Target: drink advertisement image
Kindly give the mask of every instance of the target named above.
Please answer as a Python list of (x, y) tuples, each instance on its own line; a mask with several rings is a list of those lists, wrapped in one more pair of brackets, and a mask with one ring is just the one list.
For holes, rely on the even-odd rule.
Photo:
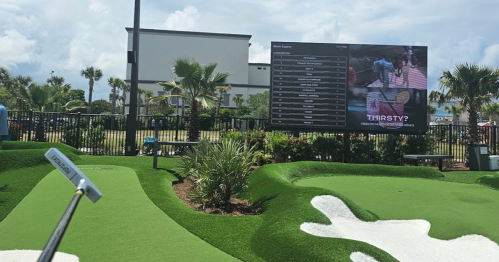
[(270, 128), (288, 130), (294, 129), (328, 131), (348, 130), (353, 132), (362, 131), (408, 133), (422, 133), (427, 131), (426, 109), (427, 105), (427, 47), (420, 46), (371, 45), (323, 43), (271, 42)]
[(347, 126), (352, 130), (386, 131), (407, 132), (425, 132), (427, 128), (426, 110), (427, 98), (427, 47), (417, 46), (358, 45), (350, 45), (348, 101)]

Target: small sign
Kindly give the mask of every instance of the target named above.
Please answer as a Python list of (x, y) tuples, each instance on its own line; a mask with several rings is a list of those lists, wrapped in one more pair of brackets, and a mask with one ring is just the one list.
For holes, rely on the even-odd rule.
[(480, 147), (480, 154), (488, 154), (488, 152), (487, 147)]

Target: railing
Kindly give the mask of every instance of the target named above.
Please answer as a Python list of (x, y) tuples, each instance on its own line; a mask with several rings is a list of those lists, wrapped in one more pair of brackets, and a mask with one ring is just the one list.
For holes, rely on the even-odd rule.
[[(96, 115), (27, 111), (9, 111), (8, 120), (11, 140), (28, 141), (39, 141), (65, 143), (89, 154), (102, 155), (113, 155), (118, 156), (125, 155), (124, 144), (125, 146), (127, 115)], [(159, 132), (159, 141), (188, 141), (187, 134), (188, 117), (174, 116), (138, 116), (136, 130), (136, 149), (145, 150), (143, 143), (154, 136), (153, 118), (158, 125), (161, 120), (163, 124)], [(435, 125), (429, 126), (428, 134), (435, 143), (433, 151), (427, 154), (448, 154), (454, 156), (454, 161), (464, 162), (467, 144), (466, 135), (467, 125), (449, 125)], [(200, 138), (207, 138), (211, 141), (219, 141), (221, 132), (231, 129), (239, 130), (254, 129), (266, 130), (268, 126), (268, 119), (215, 118), (211, 117), (200, 117)], [(487, 144), (491, 154), (497, 154), (498, 135), (497, 126), (480, 126), (479, 131), (479, 142)], [(358, 132), (363, 139), (375, 140), (375, 145), (379, 145), (382, 140), (387, 138), (388, 134), (372, 134), (364, 132)], [(315, 132), (289, 132), (290, 136), (297, 135), (314, 136)], [(344, 136), (345, 132), (328, 134)], [(164, 148), (168, 152), (173, 151), (173, 148)], [(410, 135), (399, 134), (403, 137), (409, 137)]]

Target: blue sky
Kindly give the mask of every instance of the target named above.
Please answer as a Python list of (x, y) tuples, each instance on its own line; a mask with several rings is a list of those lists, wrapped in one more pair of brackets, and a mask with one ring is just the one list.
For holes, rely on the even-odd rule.
[[(141, 28), (243, 34), (252, 35), (249, 62), (270, 62), (270, 41), (376, 44), (427, 45), (429, 50), (428, 59), (428, 86), (431, 91), (438, 87), (437, 80), (443, 70), (450, 70), (458, 63), (466, 62), (486, 64), (497, 68), (499, 64), (499, 37), (497, 33), (499, 1), (484, 0), (466, 1), (462, 0), (364, 1), (359, 0), (273, 1), (246, 0), (176, 1), (141, 0)], [(80, 70), (91, 65), (102, 69), (105, 78), (95, 84), (94, 99), (107, 99), (110, 89), (106, 80), (109, 76), (124, 78), (126, 67), (127, 34), (124, 28), (133, 26), (133, 16), (134, 0), (0, 0), (0, 65), (8, 68), (13, 74), (30, 75), (38, 82), (44, 82), (53, 70), (55, 75), (62, 76), (75, 88), (88, 91), (88, 81), (79, 75)]]

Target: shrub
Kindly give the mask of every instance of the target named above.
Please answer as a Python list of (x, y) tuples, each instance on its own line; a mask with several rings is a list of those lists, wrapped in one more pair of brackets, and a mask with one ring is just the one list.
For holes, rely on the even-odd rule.
[(343, 136), (331, 136), (319, 135), (315, 137), (312, 143), (313, 150), (319, 155), (321, 161), (328, 161), (341, 162), (343, 153)]
[(76, 148), (80, 148), (83, 141), (83, 130), (79, 128), (77, 124), (69, 124), (63, 127), (62, 139), (62, 142), (72, 147)]
[(220, 137), (223, 139), (231, 140), (236, 141), (242, 143), (244, 143), (245, 140), (243, 134), (239, 131), (234, 129), (230, 129), (226, 131), (220, 131)]
[(266, 154), (262, 151), (256, 151), (253, 156), (253, 164), (258, 166), (262, 166), (266, 164), (271, 163), (270, 160), (270, 154)]
[(406, 148), (405, 153), (408, 154), (434, 154), (436, 148), (435, 139), (434, 139), (428, 134), (424, 134), (426, 135), (417, 135), (409, 136), (406, 140)]
[(92, 125), (95, 129), (98, 126), (104, 126), (105, 122), (105, 120), (101, 117), (97, 117), (93, 119), (92, 120)]
[(350, 138), (350, 151), (346, 153), (346, 158), (352, 163), (370, 163), (372, 164), (379, 163), (380, 159), (380, 153), (376, 149), (375, 141), (366, 139), (368, 137), (363, 137), (358, 135), (358, 134), (353, 133)]
[(207, 114), (200, 114), (199, 117), (200, 130), (211, 130), (214, 125), (214, 118)]
[(267, 133), (266, 137), (268, 148), (275, 162), (279, 163), (286, 162), (288, 158), (288, 154), (287, 150), (288, 146), (288, 142), (289, 138), (288, 137), (284, 132), (280, 131), (273, 131)]
[[(84, 140), (87, 147), (93, 148), (95, 149), (99, 149), (103, 148), (104, 140), (105, 142), (106, 137), (103, 126), (99, 126), (95, 127), (90, 126), (86, 132)], [(93, 152), (95, 154), (99, 152)]]
[(396, 135), (388, 135), (388, 137), (380, 142), (380, 150), (382, 163), (392, 165), (401, 165), (404, 161), (403, 155), (408, 151), (408, 146), (404, 138), (400, 136)]
[(23, 133), (22, 126), (16, 123), (10, 122), (8, 126), (8, 130), (10, 138), (10, 141), (22, 141), (23, 135)]
[(303, 161), (314, 160), (315, 158), (312, 145), (308, 143), (308, 138), (304, 136), (300, 136), (299, 138), (292, 138), (288, 139), (287, 146), (286, 150), (291, 159), (291, 161)]
[(255, 146), (257, 151), (258, 150), (264, 150), (265, 146), (265, 139), (266, 135), (265, 131), (261, 130), (249, 130), (243, 133), (244, 139), (245, 140), (249, 142), (249, 146), (251, 147)]
[(212, 144), (203, 139), (192, 151), (188, 151), (179, 163), (179, 167), (184, 175), (190, 175), (189, 179), (193, 181), (193, 193), (190, 198), (204, 207), (212, 205), (222, 208), (231, 213), (230, 199), (232, 195), (242, 192), (246, 190), (252, 164), (254, 148), (250, 148), (236, 141), (230, 140), (224, 140), (219, 144)]

